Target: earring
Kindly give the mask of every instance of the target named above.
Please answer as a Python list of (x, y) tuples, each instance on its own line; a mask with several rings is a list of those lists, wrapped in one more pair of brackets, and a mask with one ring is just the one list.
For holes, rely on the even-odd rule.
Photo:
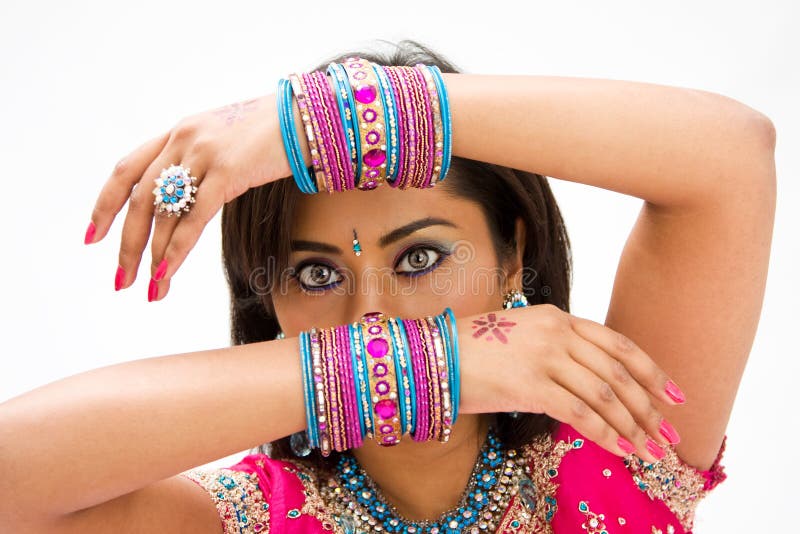
[(273, 339), (283, 339), (285, 338), (285, 334), (284, 333), (282, 330), (279, 330), (279, 331), (275, 338)]
[(353, 249), (355, 253), (356, 257), (361, 255), (361, 250), (360, 243), (359, 243), (355, 229), (353, 229), (353, 237), (354, 235), (353, 244)]
[(507, 309), (519, 307), (524, 307), (529, 305), (527, 299), (523, 293), (517, 289), (513, 289), (505, 294), (503, 298), (503, 308)]

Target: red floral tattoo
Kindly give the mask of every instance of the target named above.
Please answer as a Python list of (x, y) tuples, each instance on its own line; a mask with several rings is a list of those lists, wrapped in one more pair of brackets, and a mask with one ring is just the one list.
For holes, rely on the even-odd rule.
[[(510, 330), (510, 327), (515, 326), (516, 322), (506, 321), (504, 317), (497, 318), (495, 313), (490, 313), (485, 317), (481, 316), (479, 320), (473, 320), (472, 328), (476, 329), (473, 333), (473, 338), (478, 338), (487, 333), (486, 340), (490, 341), (496, 338), (503, 343), (507, 343), (507, 338), (503, 332), (503, 329), (507, 334)], [(488, 333), (493, 334), (494, 338)]]

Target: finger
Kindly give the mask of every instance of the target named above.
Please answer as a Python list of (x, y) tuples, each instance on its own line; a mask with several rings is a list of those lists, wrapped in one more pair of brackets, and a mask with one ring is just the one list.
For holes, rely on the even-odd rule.
[[(163, 279), (168, 264), (164, 258), (164, 252), (176, 227), (180, 226), (180, 221), (185, 221), (190, 215), (194, 208), (195, 204), (191, 203), (186, 205), (190, 207), (188, 212), (183, 210), (169, 214), (169, 212), (159, 212), (156, 206), (155, 223), (155, 228), (151, 244), (151, 278), (159, 281)], [(203, 172), (200, 161), (190, 162), (182, 159), (181, 164), (190, 175), (198, 179), (191, 185), (199, 186)]]
[(588, 319), (570, 315), (570, 321), (574, 331), (600, 348), (624, 364), (625, 368), (633, 375), (640, 384), (657, 398), (672, 405), (679, 405), (685, 403), (685, 396), (680, 392), (683, 402), (678, 402), (667, 393), (667, 384), (670, 383), (677, 388), (668, 375), (653, 359), (629, 338), (623, 334), (597, 322)]
[(161, 280), (159, 283), (151, 278), (149, 283), (148, 290), (148, 302), (151, 302), (163, 299), (168, 291), (171, 284), (169, 280)]
[(134, 187), (140, 180), (146, 168), (157, 156), (163, 149), (169, 137), (169, 131), (144, 143), (117, 163), (110, 177), (104, 185), (95, 203), (91, 218), (91, 222), (95, 228), (94, 235), (89, 237), (88, 243), (94, 243), (105, 237), (116, 215), (128, 200)]
[(160, 176), (162, 170), (170, 166), (174, 160), (179, 160), (178, 155), (168, 149), (153, 160), (146, 169), (130, 195), (127, 212), (123, 226), (119, 254), (119, 265), (125, 272), (121, 287), (127, 287), (133, 283), (136, 277), (143, 252), (149, 239), (155, 213), (154, 198), (152, 191), (155, 185), (154, 179)]
[[(609, 387), (622, 403), (644, 431), (662, 445), (672, 444), (661, 431), (663, 416), (644, 387), (636, 381), (623, 364), (595, 345), (577, 334), (569, 342), (568, 350), (573, 359), (604, 381), (604, 388)], [(617, 427), (631, 441), (638, 447), (646, 447), (646, 436), (632, 426)], [(604, 390), (604, 395), (609, 392)], [(630, 432), (625, 431), (632, 428)]]
[(202, 187), (197, 187), (196, 200), (189, 213), (184, 214), (181, 218), (181, 223), (175, 227), (170, 239), (164, 250), (162, 257), (166, 262), (166, 269), (163, 279), (171, 278), (183, 262), (198, 240), (203, 230), (209, 222), (221, 208), (226, 201), (225, 178), (220, 174), (211, 171), (203, 178)]
[[(625, 439), (614, 427), (587, 403), (581, 398), (568, 389), (556, 383), (552, 383), (551, 388), (546, 394), (549, 404), (546, 408), (546, 413), (557, 420), (566, 422), (586, 437), (617, 456), (627, 456), (630, 452), (620, 446), (619, 438)], [(639, 457), (646, 459), (645, 455)]]
[(622, 403), (607, 382), (579, 363), (571, 361), (565, 365), (558, 366), (551, 371), (551, 377), (555, 382), (578, 398), (580, 402), (572, 401), (573, 417), (578, 416), (589, 410), (602, 418), (603, 424), (591, 420), (587, 421), (592, 431), (599, 435), (602, 445), (611, 450), (623, 450), (616, 441), (620, 435), (629, 440), (636, 448), (640, 457), (652, 463), (659, 460), (647, 448), (648, 436), (635, 420), (629, 410)]

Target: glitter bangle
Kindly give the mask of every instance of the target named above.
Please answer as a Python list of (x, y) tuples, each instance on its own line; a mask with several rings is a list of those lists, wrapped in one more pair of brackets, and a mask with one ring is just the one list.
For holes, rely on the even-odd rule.
[(313, 107), (305, 91), (301, 78), (295, 74), (290, 74), (289, 78), (299, 107), (310, 154), (312, 166), (314, 172), (316, 191), (324, 191), (327, 187), (325, 173), (314, 127), (315, 121), (315, 117)]

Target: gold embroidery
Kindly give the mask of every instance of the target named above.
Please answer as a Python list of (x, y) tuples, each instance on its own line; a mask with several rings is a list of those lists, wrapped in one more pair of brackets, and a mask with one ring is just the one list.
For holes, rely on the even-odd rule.
[[(633, 453), (623, 458), (625, 465), (631, 473), (634, 481), (639, 489), (644, 492), (653, 500), (657, 498), (663, 501), (676, 517), (687, 532), (692, 530), (696, 509), (699, 501), (703, 499), (710, 490), (704, 489), (705, 483), (705, 478), (696, 468), (684, 462), (677, 454), (672, 445), (666, 445), (662, 447), (665, 453), (664, 457), (656, 463), (649, 464)], [(668, 530), (673, 527), (669, 525)]]
[(199, 484), (208, 492), (215, 504), (223, 526), (223, 534), (249, 534), (253, 533), (264, 534), (269, 533), (269, 505), (266, 501), (262, 492), (258, 485), (258, 480), (255, 474), (237, 471), (223, 468), (208, 470), (193, 469), (179, 474)]
[(324, 530), (333, 532), (336, 534), (346, 534), (330, 512), (326, 504), (321, 497), (319, 491), (319, 478), (312, 468), (304, 465), (297, 461), (286, 459), (282, 461), (292, 464), (292, 467), (284, 466), (283, 469), (296, 475), (303, 486), (304, 502), (300, 510), (300, 514), (313, 517), (320, 521)]
[[(566, 452), (583, 447), (584, 439), (554, 441), (552, 435), (546, 433), (521, 450), (530, 459), (526, 471), (535, 491), (513, 487), (507, 510), (495, 531), (500, 534), (552, 534), (551, 521), (558, 508), (555, 496), (559, 485), (554, 481)], [(622, 459), (638, 488), (653, 499), (662, 499), (687, 531), (691, 530), (697, 504), (709, 490), (704, 489), (705, 478), (698, 470), (682, 461), (671, 446), (665, 446), (666, 457), (654, 464), (648, 464), (632, 453)], [(224, 534), (253, 533), (269, 533), (269, 506), (262, 495), (255, 475), (226, 469), (209, 471), (192, 470), (181, 474), (197, 482), (211, 494), (223, 522)], [(281, 459), (287, 463), (283, 469), (296, 475), (303, 486), (304, 502), (300, 508), (291, 510), (286, 520), (296, 519), (303, 515), (314, 517), (322, 524), (323, 529), (334, 534), (347, 534), (346, 526), (354, 526), (349, 518), (336, 516), (335, 507), (323, 500), (320, 484), (328, 484), (328, 478), (317, 474), (312, 467), (297, 459)], [(587, 508), (581, 510), (587, 516), (582, 532), (592, 532), (592, 528), (603, 528), (604, 515), (589, 511), (588, 501), (581, 501)], [(652, 526), (653, 532), (672, 534), (676, 528), (668, 523), (664, 531)], [(615, 521), (621, 525), (627, 524), (625, 518), (620, 516)], [(715, 462), (718, 479), (724, 476)], [(263, 468), (265, 460), (258, 459), (255, 463)], [(611, 470), (604, 469), (603, 476), (611, 476)]]

